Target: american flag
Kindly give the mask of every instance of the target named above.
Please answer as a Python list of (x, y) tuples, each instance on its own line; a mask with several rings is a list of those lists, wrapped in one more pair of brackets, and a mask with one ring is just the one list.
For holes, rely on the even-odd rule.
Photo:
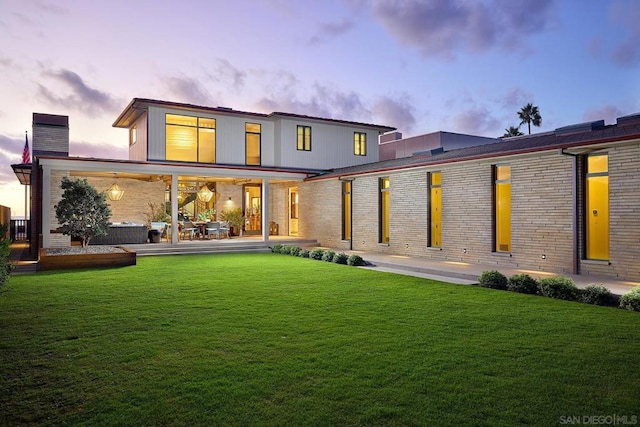
[(25, 135), (25, 145), (23, 150), (22, 159), (22, 164), (26, 164), (31, 163), (29, 147), (28, 140), (28, 136), (26, 132)]

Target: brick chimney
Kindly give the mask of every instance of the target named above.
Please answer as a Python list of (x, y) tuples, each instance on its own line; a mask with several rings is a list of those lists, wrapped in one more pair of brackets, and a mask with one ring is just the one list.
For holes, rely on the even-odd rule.
[(33, 157), (50, 155), (54, 156), (69, 157), (69, 129), (68, 116), (36, 113), (33, 113), (32, 148)]

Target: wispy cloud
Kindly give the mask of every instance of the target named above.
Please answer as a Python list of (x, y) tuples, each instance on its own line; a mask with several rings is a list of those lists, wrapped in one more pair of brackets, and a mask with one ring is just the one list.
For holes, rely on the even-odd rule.
[(212, 80), (226, 87), (231, 87), (238, 92), (244, 88), (246, 77), (247, 79), (247, 73), (239, 69), (226, 59), (219, 58), (215, 58), (213, 67), (215, 71), (214, 73), (209, 73), (208, 77)]
[[(25, 142), (24, 135), (20, 137), (14, 137), (0, 134), (0, 164), (5, 165), (21, 163), (22, 154)], [(9, 166), (0, 168), (0, 184), (10, 183), (14, 183), (18, 180)]]
[(457, 114), (453, 117), (453, 121), (456, 131), (474, 135), (495, 136), (496, 129), (500, 129), (501, 122), (492, 115), (488, 108), (481, 106), (469, 108)]
[[(83, 112), (90, 116), (96, 116), (102, 113), (114, 113), (118, 111), (123, 103), (111, 95), (107, 93), (91, 87), (77, 73), (64, 69), (56, 71), (45, 71), (43, 76), (59, 84), (55, 88), (51, 88), (42, 84), (38, 83), (38, 93), (40, 97), (48, 103), (55, 106), (61, 106), (65, 108)], [(64, 92), (66, 95), (58, 95), (57, 92)]]
[(618, 1), (611, 4), (613, 22), (620, 27), (624, 29), (627, 34), (626, 38), (615, 47), (611, 55), (613, 61), (619, 65), (626, 67), (634, 67), (640, 63), (640, 25), (637, 24), (640, 17), (640, 2), (636, 1), (626, 1), (624, 2)]
[(341, 21), (326, 23), (321, 24), (316, 32), (309, 40), (309, 45), (316, 45), (327, 41), (333, 38), (338, 37), (349, 32), (354, 29), (355, 23), (351, 20), (347, 18), (343, 18)]
[(604, 119), (606, 124), (611, 124), (615, 123), (617, 118), (626, 115), (623, 111), (617, 107), (613, 105), (608, 104), (600, 107), (595, 108), (591, 108), (585, 111), (583, 115), (583, 121), (593, 121), (600, 120)]
[(75, 156), (108, 159), (127, 159), (129, 154), (127, 146), (119, 145), (119, 146), (103, 143), (94, 143), (82, 141), (70, 141), (70, 156)]
[(417, 48), (426, 56), (434, 55), (449, 58), (455, 58), (454, 52), (468, 51), (478, 53), (496, 47), (512, 50), (516, 47), (526, 46), (526, 39), (536, 33), (544, 31), (548, 27), (552, 6), (552, 0), (538, 0), (534, 7), (529, 0), (496, 0), (476, 1), (448, 0), (400, 1), (374, 0), (370, 3), (373, 15), (393, 37), (403, 44)]
[(163, 78), (163, 83), (166, 87), (171, 100), (205, 106), (212, 104), (212, 98), (206, 89), (196, 79), (185, 76), (172, 76)]
[(402, 132), (411, 132), (414, 128), (416, 121), (414, 114), (415, 107), (406, 96), (401, 97), (397, 99), (385, 96), (378, 99), (375, 103), (372, 110), (376, 122), (380, 124), (395, 127)]

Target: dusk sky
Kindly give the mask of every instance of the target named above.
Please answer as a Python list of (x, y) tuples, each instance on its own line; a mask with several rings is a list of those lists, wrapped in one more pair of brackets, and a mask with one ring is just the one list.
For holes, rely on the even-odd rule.
[(27, 130), (31, 144), (32, 112), (68, 115), (70, 123), (70, 155), (127, 159), (128, 131), (111, 127), (113, 122), (134, 96), (267, 113), (278, 111), (394, 126), (406, 137), (440, 130), (494, 137), (502, 136), (506, 127), (519, 125), (516, 112), (529, 101), (539, 107), (543, 120), (536, 133), (586, 121), (603, 119), (614, 124), (616, 117), (640, 112), (640, 0), (307, 0), (215, 0), (207, 1), (121, 0), (97, 1), (77, 0), (0, 0), (0, 204), (11, 207), (13, 216), (24, 215), (24, 192), (9, 164), (20, 163)]

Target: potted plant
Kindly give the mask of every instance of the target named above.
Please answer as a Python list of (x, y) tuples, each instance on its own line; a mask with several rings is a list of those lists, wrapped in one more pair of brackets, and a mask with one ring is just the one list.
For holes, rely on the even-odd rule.
[(227, 222), (231, 229), (231, 233), (235, 235), (242, 235), (244, 222), (245, 221), (241, 207), (228, 210), (223, 210), (221, 213), (221, 220)]

